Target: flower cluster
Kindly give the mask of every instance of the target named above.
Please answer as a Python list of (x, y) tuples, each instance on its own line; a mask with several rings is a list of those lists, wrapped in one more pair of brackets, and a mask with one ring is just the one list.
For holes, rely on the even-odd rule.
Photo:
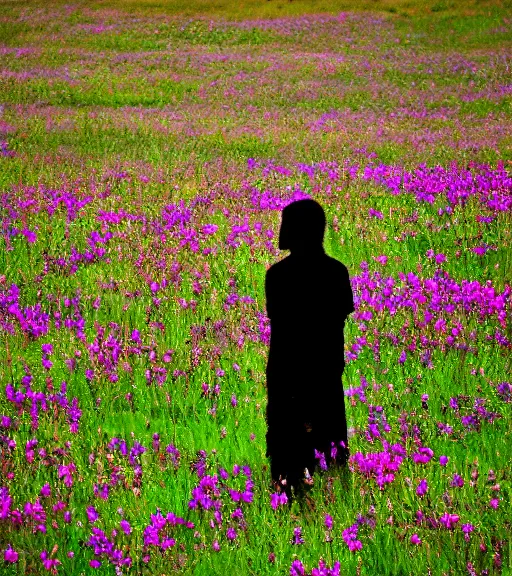
[(339, 561), (336, 561), (332, 567), (333, 568), (329, 568), (324, 560), (320, 558), (319, 562), (318, 567), (314, 567), (309, 573), (306, 569), (301, 561), (297, 559), (293, 561), (289, 572), (290, 576), (340, 576), (341, 572), (341, 565)]
[(174, 527), (182, 525), (189, 529), (194, 529), (194, 523), (177, 516), (170, 512), (166, 516), (162, 515), (158, 508), (156, 513), (150, 515), (151, 523), (145, 527), (143, 534), (144, 544), (145, 547), (154, 546), (159, 548), (163, 552), (169, 548), (175, 546), (176, 540), (170, 533), (174, 534)]
[(384, 451), (364, 454), (359, 451), (352, 455), (349, 460), (351, 468), (368, 478), (374, 478), (377, 485), (380, 489), (384, 488), (385, 484), (391, 483), (395, 478), (395, 474), (400, 467), (406, 455), (406, 451), (400, 444), (396, 444), (389, 446), (386, 442)]

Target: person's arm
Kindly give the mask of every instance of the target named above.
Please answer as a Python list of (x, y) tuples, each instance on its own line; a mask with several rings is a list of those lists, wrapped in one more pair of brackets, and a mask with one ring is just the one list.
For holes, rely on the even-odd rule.
[(265, 280), (265, 286), (266, 308), (266, 313), (268, 318), (272, 319), (273, 315), (274, 307), (274, 302), (275, 298), (273, 286), (273, 273), (272, 268), (269, 268), (266, 273)]
[(354, 305), (353, 294), (351, 286), (348, 272), (347, 268), (343, 264), (342, 271), (342, 293), (344, 313), (346, 317), (355, 311)]

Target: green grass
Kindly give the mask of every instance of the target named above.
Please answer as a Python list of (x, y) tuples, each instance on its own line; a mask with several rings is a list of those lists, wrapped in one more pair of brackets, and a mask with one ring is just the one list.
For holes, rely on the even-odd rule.
[[(410, 193), (393, 196), (385, 186), (360, 176), (366, 165), (400, 166), (414, 173), (421, 166), (443, 166), (456, 186), (455, 163), (461, 169), (487, 162), (494, 172), (512, 161), (510, 99), (503, 87), (509, 85), (510, 1), (428, 0), (0, 2), (1, 76), (0, 140), (14, 156), (0, 155), (0, 322), (14, 323), (14, 335), (0, 327), (0, 414), (15, 419), (15, 428), (1, 428), (2, 486), (8, 485), (14, 508), (33, 502), (47, 481), (53, 490), (49, 500), (42, 499), (47, 514), (47, 533), (36, 531), (24, 513), (22, 527), (15, 528), (0, 518), (0, 574), (47, 574), (38, 555), (45, 549), (61, 561), (60, 574), (116, 573), (105, 557), (99, 570), (90, 567), (93, 550), (86, 544), (93, 531), (85, 510), (94, 505), (101, 515), (97, 525), (109, 536), (117, 528), (117, 543), (135, 564), (127, 574), (289, 574), (293, 560), (301, 559), (309, 575), (322, 557), (330, 567), (341, 561), (341, 574), (468, 574), (468, 561), (478, 573), (510, 574), (511, 527), (507, 507), (511, 493), (511, 404), (497, 395), (496, 383), (509, 381), (509, 350), (492, 339), (499, 329), (511, 340), (510, 305), (504, 320), (478, 311), (440, 312), (423, 328), (424, 304), (379, 312), (362, 302), (359, 309), (374, 311), (371, 321), (349, 319), (344, 332), (348, 350), (364, 335), (371, 342), (348, 364), (342, 379), (346, 390), (368, 380), (365, 401), (346, 397), (352, 454), (382, 452), (382, 442), (368, 439), (369, 406), (382, 406), (391, 430), (384, 435), (388, 443), (403, 442), (409, 455), (416, 449), (413, 439), (402, 437), (401, 423), (417, 427), (422, 444), (435, 452), (431, 463), (415, 464), (409, 456), (383, 490), (357, 470), (317, 473), (309, 499), (272, 511), (269, 461), (266, 457), (266, 345), (260, 340), (260, 314), (265, 312), (265, 270), (280, 257), (264, 243), (276, 244), (280, 222), (279, 209), (257, 209), (251, 200), (266, 192), (272, 197), (289, 197), (295, 187), (317, 198), (326, 207), (326, 252), (345, 263), (352, 278), (362, 275), (362, 263), (401, 286), (400, 273), (431, 279), (439, 267), (457, 282), (490, 282), (496, 294), (505, 290), (512, 275), (510, 212), (489, 209), (475, 196), (446, 215), (447, 197), (420, 203)], [(212, 510), (189, 510), (188, 502), (199, 479), (192, 468), (199, 449), (207, 452), (206, 473), (230, 472), (229, 486), (241, 489), (242, 477), (231, 476), (234, 464), (250, 464), (254, 481), (254, 502), (241, 504), (248, 530), (239, 529), (234, 543), (225, 536), (235, 505), (224, 492), (223, 526), (211, 528)], [(70, 432), (64, 408), (39, 409), (39, 428), (33, 428), (28, 402), (18, 411), (3, 392), (8, 383), (18, 390), (28, 369), (34, 391), (49, 394), (67, 382), (67, 399), (77, 398), (82, 414), (77, 435)], [(175, 526), (177, 545), (164, 553), (153, 549), (146, 565), (143, 533), (158, 508), (195, 522), (194, 530)], [(39, 305), (51, 316), (47, 335), (37, 338), (23, 329), (3, 301), (12, 283), (20, 288), (20, 309)], [(139, 458), (143, 479), (138, 484), (133, 467), (107, 446), (112, 437), (125, 438), (129, 450), (136, 440), (148, 448)], [(79, 261), (75, 271), (68, 260), (77, 253), (85, 254), (92, 231), (113, 236), (99, 259)], [(418, 508), (438, 519), (447, 511), (461, 516), (455, 531), (429, 528), (415, 521)], [(372, 515), (376, 527), (360, 526), (361, 551), (350, 552), (341, 535), (360, 515)], [(485, 399), (485, 409), (500, 414), (493, 422), (482, 420), (479, 431), (465, 429), (460, 417), (474, 413), (477, 397)], [(478, 350), (421, 344), (421, 337), (443, 340), (460, 322), (463, 342)], [(337, 161), (341, 176), (310, 175), (295, 169), (297, 164)], [(182, 243), (184, 233), (209, 224), (219, 225), (197, 251)], [(192, 209), (182, 230), (163, 216), (182, 200)], [(123, 477), (105, 501), (94, 495), (94, 485), (109, 482), (115, 465)], [(235, 247), (225, 244), (232, 227), (249, 223), (248, 242)], [(287, 32), (295, 16), (348, 14), (319, 24), (314, 18)], [(77, 470), (72, 488), (65, 485), (57, 467), (75, 462)], [(112, 356), (113, 342), (94, 354), (91, 345), (109, 334), (119, 342), (120, 354)], [(144, 217), (105, 224), (99, 215), (122, 212)], [(180, 466), (160, 457), (172, 442), (181, 452)], [(73, 516), (70, 524), (50, 508), (60, 498)], [(52, 368), (42, 367), (42, 343), (53, 343)], [(128, 537), (119, 531), (120, 507), (134, 530)], [(227, 307), (226, 298), (234, 292), (255, 301)], [(20, 553), (12, 566), (2, 559), (9, 543)], [(167, 368), (165, 383), (147, 383), (155, 369)], [(36, 437), (35, 462), (27, 462), (24, 446)], [(305, 544), (289, 544), (295, 527), (302, 526)], [(37, 232), (36, 242), (12, 234), (12, 228)], [(68, 206), (90, 195), (90, 202), (68, 217)], [(428, 479), (429, 491), (422, 499), (415, 493), (420, 479)], [(142, 349), (134, 353), (131, 331), (141, 330)], [(333, 516), (332, 542), (326, 542), (325, 514)], [(438, 314), (448, 319), (445, 335), (434, 328)], [(342, 167), (359, 163), (359, 176), (350, 178)], [(468, 543), (460, 524), (471, 523), (476, 527)], [(464, 487), (450, 487), (454, 472), (464, 477)], [(265, 172), (266, 161), (293, 173)], [(239, 27), (240, 20), (283, 19)], [(432, 350), (431, 367), (420, 360), (425, 348)], [(471, 250), (485, 243), (492, 247), (482, 257)], [(440, 267), (426, 253), (447, 254)], [(221, 392), (204, 394), (202, 386), (219, 384)], [(160, 454), (152, 450), (153, 434), (160, 434)], [(196, 310), (183, 309), (179, 300), (196, 301)], [(450, 437), (440, 432), (440, 423), (454, 428)], [(449, 407), (450, 398), (459, 397), (459, 412)], [(150, 284), (170, 281), (153, 295)], [(438, 465), (440, 454), (451, 458), (445, 468)], [(171, 363), (162, 359), (169, 348), (175, 351)], [(497, 511), (488, 505), (494, 495), (500, 499)], [(381, 210), (383, 219), (369, 217), (369, 210)], [(401, 351), (407, 348), (407, 362), (397, 363)], [(66, 200), (55, 205), (48, 198), (62, 196)], [(75, 323), (83, 319), (85, 340)], [(486, 225), (477, 216), (496, 216)], [(16, 449), (8, 449), (6, 438), (16, 441)], [(248, 158), (263, 166), (248, 169)], [(414, 532), (424, 543), (409, 543)], [(423, 186), (439, 186), (432, 176)], [(219, 553), (212, 550), (214, 540), (222, 544)], [(118, 380), (110, 380), (110, 361)]]

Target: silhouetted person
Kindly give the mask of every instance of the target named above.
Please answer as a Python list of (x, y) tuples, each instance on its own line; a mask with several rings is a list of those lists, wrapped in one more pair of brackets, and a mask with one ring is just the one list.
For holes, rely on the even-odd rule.
[(290, 485), (298, 487), (303, 481), (305, 467), (312, 474), (318, 461), (315, 457), (315, 449), (325, 454), (327, 466), (331, 461), (332, 441), (337, 449), (335, 461), (339, 464), (346, 463), (348, 456), (347, 428), (342, 381), (344, 366), (344, 323), (347, 316), (354, 311), (353, 298), (348, 272), (344, 265), (324, 252), (323, 241), (326, 221), (323, 209), (315, 200), (295, 201), (283, 209), (278, 248), (290, 250), (290, 255), (268, 269), (265, 280), (266, 306), (271, 328), (270, 343), (266, 375), (268, 396), (267, 413), (267, 455), (270, 459), (272, 479), (276, 482), (285, 479), (284, 489), (290, 495)]

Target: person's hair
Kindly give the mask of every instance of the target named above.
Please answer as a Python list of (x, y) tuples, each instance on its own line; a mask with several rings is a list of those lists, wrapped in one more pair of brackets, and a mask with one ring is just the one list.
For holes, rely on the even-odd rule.
[(315, 248), (322, 245), (324, 237), (326, 222), (325, 212), (320, 204), (314, 200), (310, 199), (306, 199), (296, 201), (288, 205), (283, 209), (281, 225), (279, 236), (279, 249), (284, 250), (292, 250), (296, 248), (308, 249)]

